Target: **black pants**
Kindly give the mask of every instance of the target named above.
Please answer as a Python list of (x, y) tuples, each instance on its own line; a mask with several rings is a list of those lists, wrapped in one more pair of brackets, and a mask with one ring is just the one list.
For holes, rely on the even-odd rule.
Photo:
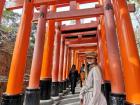
[(75, 93), (76, 82), (77, 81), (73, 80), (71, 82), (71, 90), (72, 94), (76, 94)]

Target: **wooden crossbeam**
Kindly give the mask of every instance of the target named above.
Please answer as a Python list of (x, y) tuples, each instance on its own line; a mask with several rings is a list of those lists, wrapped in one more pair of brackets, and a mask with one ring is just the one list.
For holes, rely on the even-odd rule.
[(96, 51), (97, 47), (98, 46), (83, 46), (79, 47), (70, 47), (71, 50), (88, 50), (89, 49), (94, 50), (95, 49)]
[(96, 47), (95, 49), (93, 48), (91, 49), (84, 49), (86, 50), (82, 49), (78, 50), (78, 54), (86, 54), (87, 56), (88, 53), (92, 53), (96, 51), (97, 49)]
[(97, 20), (96, 22), (95, 20), (94, 22), (82, 24), (71, 25), (67, 26), (63, 25), (61, 28), (62, 33), (67, 31), (80, 30), (86, 29), (97, 28), (98, 24)]
[(97, 50), (93, 49), (93, 50), (85, 51), (79, 51), (78, 54), (83, 54), (88, 55), (86, 54), (91, 53)]
[[(69, 11), (57, 12), (48, 12), (46, 18), (46, 20), (54, 20), (59, 21), (70, 20), (83, 18), (94, 17), (99, 17), (97, 16), (103, 15), (103, 7), (99, 7), (101, 8), (91, 8), (85, 9), (73, 10)], [(37, 21), (39, 17), (39, 13), (35, 13), (33, 19), (33, 21)]]
[(74, 49), (75, 48), (80, 48), (78, 49), (82, 48), (92, 47), (94, 47), (92, 48), (97, 47), (97, 43), (88, 43), (84, 44), (71, 44), (67, 46)]
[(70, 39), (65, 39), (65, 43), (66, 45), (77, 44), (82, 44), (93, 43), (97, 43), (97, 41), (98, 41), (96, 37), (92, 38), (84, 38)]
[(77, 51), (82, 52), (86, 52), (84, 51), (88, 52), (97, 50), (97, 47), (95, 46), (93, 47), (88, 47), (77, 49), (79, 48), (71, 48), (74, 49)]
[[(97, 17), (104, 14), (103, 11), (103, 6), (99, 6), (101, 7), (95, 8), (82, 9), (80, 10), (81, 9), (77, 10), (66, 11), (60, 12), (48, 12), (46, 18), (46, 20), (54, 20), (59, 21), (70, 20), (84, 18), (93, 17)], [(130, 12), (134, 12), (135, 10), (135, 5), (133, 4), (129, 4), (128, 7)], [(40, 13), (35, 13), (33, 19), (33, 21), (37, 21), (40, 15), (38, 14)]]
[[(71, 1), (69, 0), (34, 0), (34, 6), (39, 7), (41, 5), (56, 5), (60, 7), (60, 6), (64, 6), (64, 5), (69, 3)], [(24, 0), (12, 0), (11, 3), (12, 5), (5, 7), (10, 10), (21, 8), (23, 8)], [(82, 3), (98, 2), (98, 0), (76, 0), (77, 2), (81, 4)]]
[(76, 36), (83, 35), (89, 35), (93, 36), (93, 35), (97, 34), (97, 31), (87, 31), (85, 32), (80, 32), (74, 33), (62, 34), (60, 34), (64, 37)]

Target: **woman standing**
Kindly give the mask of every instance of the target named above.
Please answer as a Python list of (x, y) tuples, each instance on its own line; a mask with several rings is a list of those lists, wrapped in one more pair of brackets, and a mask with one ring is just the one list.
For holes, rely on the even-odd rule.
[(80, 94), (81, 104), (82, 105), (107, 105), (106, 100), (104, 96), (101, 91), (102, 78), (100, 70), (98, 66), (97, 65), (97, 61), (95, 57), (93, 61), (92, 67), (89, 73), (86, 81), (85, 84), (81, 90)]

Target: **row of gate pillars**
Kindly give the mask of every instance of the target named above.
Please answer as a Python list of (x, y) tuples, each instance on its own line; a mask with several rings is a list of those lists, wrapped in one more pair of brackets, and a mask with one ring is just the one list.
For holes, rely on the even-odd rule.
[[(139, 81), (140, 69), (140, 62), (135, 40), (134, 33), (128, 9), (126, 0), (112, 0), (112, 2), (109, 0), (99, 0), (100, 5), (103, 5), (104, 11), (104, 15), (97, 18), (100, 20), (97, 30), (98, 42), (97, 48), (98, 54), (98, 63), (102, 70), (103, 77), (104, 81), (102, 88), (107, 99), (108, 105), (140, 105), (140, 85)], [(47, 100), (51, 99), (51, 97), (55, 98), (66, 89), (66, 85), (68, 77), (68, 69), (70, 68), (69, 57), (70, 51), (68, 47), (64, 43), (65, 39), (61, 35), (61, 23), (54, 20), (47, 20), (48, 26), (46, 31), (46, 15), (48, 6), (44, 5), (40, 5), (40, 17), (38, 21), (38, 25), (33, 56), (32, 64), (31, 69), (29, 83), (28, 87), (26, 89), (24, 97), (24, 105), (39, 105), (40, 100)], [(6, 92), (2, 95), (2, 101), (1, 105), (23, 105), (23, 90), (22, 92), (23, 85), (24, 69), (25, 69), (27, 49), (28, 49), (30, 33), (31, 29), (31, 23), (33, 15), (34, 10), (33, 0), (24, 0), (23, 12), (19, 29), (17, 35), (11, 66), (9, 76)], [(0, 18), (1, 16), (4, 4), (4, 0), (0, 2)], [(56, 6), (50, 6), (50, 11), (56, 12)]]

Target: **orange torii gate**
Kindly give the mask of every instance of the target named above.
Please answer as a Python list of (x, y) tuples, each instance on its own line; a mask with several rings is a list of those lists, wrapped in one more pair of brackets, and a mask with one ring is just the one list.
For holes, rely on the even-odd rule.
[[(67, 50), (67, 54), (66, 56), (65, 54), (66, 58), (64, 58), (64, 60), (66, 63), (67, 64), (63, 63), (65, 64), (63, 71), (63, 78), (65, 78), (66, 79), (64, 87), (65, 90), (67, 86), (68, 88), (68, 83), (69, 85), (68, 81), (68, 77), (69, 71), (71, 67), (71, 65), (75, 64), (78, 68), (78, 57), (77, 53), (78, 55), (77, 51), (78, 49), (81, 50), (88, 50), (92, 51), (90, 50), (94, 51), (98, 49), (97, 48), (94, 40), (93, 39), (91, 43), (81, 42), (80, 40), (75, 42), (76, 43), (70, 42), (73, 40), (67, 40), (65, 43), (66, 46), (65, 46)], [(72, 49), (73, 51), (74, 49), (74, 53), (70, 53)], [(70, 64), (68, 64), (69, 61)], [(69, 57), (72, 56), (71, 58)], [(86, 49), (83, 49), (84, 48)]]
[[(113, 102), (110, 102), (110, 103), (114, 103), (117, 104), (118, 102), (116, 101), (116, 99), (114, 99), (114, 96), (115, 96), (115, 98), (118, 96), (119, 96), (120, 99), (123, 100), (124, 99), (124, 83), (123, 83), (123, 74), (121, 69), (121, 62), (120, 62), (120, 58), (119, 58), (119, 49), (118, 49), (118, 42), (117, 42), (116, 31), (115, 31), (115, 22), (114, 22), (113, 11), (112, 11), (112, 5), (110, 0), (103, 1), (103, 5), (104, 5), (104, 17), (101, 17), (101, 26), (102, 28), (101, 28), (101, 33), (100, 32), (98, 36), (99, 37), (99, 40), (101, 39), (101, 42), (99, 41), (99, 44), (100, 44), (99, 48), (104, 47), (104, 50), (102, 54), (101, 50), (99, 49), (100, 50), (99, 53), (100, 53), (100, 57), (103, 61), (100, 60), (102, 62), (101, 66), (103, 66), (104, 65), (104, 69), (108, 69), (108, 73), (107, 70), (102, 71), (105, 73), (104, 79), (105, 78), (105, 82), (103, 86), (104, 94), (105, 94), (108, 103), (109, 105), (109, 100)], [(114, 63), (114, 65), (116, 65), (116, 66), (112, 66), (112, 62)], [(109, 95), (111, 90), (112, 96)], [(105, 60), (103, 60), (103, 58), (102, 55), (104, 56)], [(109, 82), (111, 82), (111, 88)], [(103, 61), (104, 61), (104, 64), (103, 64)], [(114, 76), (112, 76), (113, 74)], [(111, 100), (110, 98), (112, 98)]]
[[(68, 75), (70, 68), (70, 66), (74, 64), (77, 65), (78, 65), (78, 57), (76, 49), (83, 50), (81, 49), (86, 50), (91, 50), (91, 48), (94, 52), (97, 48), (95, 43), (97, 42), (97, 39), (93, 38), (90, 38), (93, 40), (89, 40), (89, 38), (83, 38), (85, 39), (79, 38), (77, 39), (69, 39), (71, 40), (65, 39), (65, 45), (69, 48), (68, 51), (69, 54), (66, 56), (68, 56), (66, 60), (67, 62), (71, 62), (72, 63), (68, 64), (67, 65), (64, 70), (65, 70), (66, 74), (65, 77), (68, 81)], [(74, 53), (72, 54), (70, 54), (71, 51), (69, 50), (74, 50)], [(66, 84), (68, 84), (67, 81)], [(64, 37), (66, 38), (65, 35)], [(72, 59), (71, 57), (72, 55)], [(86, 49), (83, 49), (84, 48)], [(74, 61), (71, 61), (72, 60)]]
[[(97, 48), (95, 45), (94, 47), (92, 46), (90, 47), (86, 46), (83, 48), (84, 47), (79, 47), (75, 46), (77, 47), (74, 46), (69, 48), (71, 49), (69, 50), (73, 50), (75, 52), (70, 54), (72, 55), (70, 56), (69, 57), (73, 56), (71, 57), (73, 57), (73, 59), (69, 59), (71, 63), (70, 62), (71, 65), (75, 64), (76, 66), (76, 68), (80, 74), (80, 68), (82, 64), (82, 63), (86, 63), (85, 62), (81, 62), (79, 57), (79, 53), (80, 54), (88, 52), (96, 52)], [(69, 70), (70, 70), (71, 66), (69, 65), (70, 66), (66, 69)], [(80, 49), (79, 50), (79, 48), (80, 48)], [(72, 62), (72, 60), (73, 60), (73, 61)]]
[(84, 64), (86, 63), (84, 62), (86, 58), (86, 56), (84, 52), (78, 52), (77, 54), (78, 58), (76, 59), (77, 63), (76, 61), (78, 71), (80, 74), (80, 69), (83, 63)]
[[(48, 27), (46, 31), (46, 36), (45, 40), (46, 40), (45, 42), (43, 56), (42, 66), (41, 70), (40, 83), (40, 99), (43, 100), (47, 100), (51, 99), (51, 89), (52, 77), (51, 72), (52, 74), (52, 66), (53, 58), (53, 54), (54, 46), (53, 48), (55, 36), (55, 21), (53, 20), (49, 20), (48, 23)], [(56, 7), (54, 6), (50, 6), (50, 10), (52, 11), (56, 11)]]
[(33, 1), (25, 1), (24, 6), (24, 8), (22, 17), (21, 22), (19, 28), (19, 30), (17, 34), (17, 37), (13, 54), (13, 56), (10, 70), (8, 82), (6, 92), (3, 96), (3, 98), (2, 105), (10, 104), (17, 105), (22, 105), (23, 103), (23, 94), (22, 89), (23, 83), (24, 71), (26, 60), (27, 49), (29, 44), (29, 38), (31, 30), (31, 23), (33, 15)]
[(56, 34), (54, 44), (54, 50), (53, 61), (52, 76), (52, 88), (51, 86), (52, 90), (51, 96), (54, 97), (59, 96), (59, 84), (58, 80), (59, 68), (59, 63), (60, 53), (60, 49), (61, 35), (60, 27), (60, 23), (57, 22), (56, 25)]
[[(124, 100), (125, 98), (124, 92), (125, 93), (124, 87), (124, 83), (122, 67), (120, 57), (118, 44), (116, 32), (115, 25), (115, 23), (112, 5), (111, 2), (111, 0), (105, 0), (107, 1), (103, 1), (104, 7), (105, 8), (104, 13), (105, 13), (104, 15), (104, 19), (106, 34), (106, 41), (107, 45), (108, 53), (109, 56), (108, 56), (110, 71), (110, 75), (114, 75), (115, 76), (111, 76), (110, 78), (111, 86), (111, 95), (110, 97), (111, 103), (114, 103), (114, 96), (119, 96), (120, 98), (120, 100)], [(112, 66), (112, 62), (111, 64), (112, 61), (116, 66)], [(113, 74), (117, 74), (115, 75)]]
[[(68, 0), (58, 0), (60, 1), (52, 0), (47, 1), (49, 0), (43, 0), (37, 1), (39, 0), (34, 0), (33, 4), (34, 4), (35, 7), (39, 7), (41, 5), (55, 5), (59, 7), (63, 7), (64, 6), (69, 5), (70, 1)], [(12, 2), (14, 5), (9, 6), (6, 8), (12, 10), (15, 9), (22, 8), (24, 3), (24, 0), (12, 0)], [(87, 3), (94, 2), (98, 2), (98, 0), (83, 0), (85, 1), (81, 0), (75, 0), (76, 2), (81, 3)]]
[[(44, 65), (46, 65), (46, 60), (51, 59), (50, 55), (45, 54), (46, 51), (44, 50), (44, 55), (42, 46), (44, 45), (44, 36), (45, 24), (46, 19), (50, 21), (49, 29), (50, 33), (47, 33), (47, 41), (45, 41), (45, 45), (44, 49), (49, 49), (48, 50), (49, 54), (52, 54), (53, 50), (51, 50), (53, 44), (49, 45), (48, 43), (54, 43), (54, 36), (55, 29), (54, 24), (55, 21), (59, 21), (73, 19), (78, 19), (87, 17), (91, 17), (103, 15), (105, 16), (100, 18), (101, 22), (101, 26), (100, 29), (94, 28), (98, 31), (99, 50), (101, 65), (102, 63), (104, 69), (104, 74), (108, 73), (110, 74), (109, 79), (104, 76), (104, 78), (111, 81), (112, 89), (111, 99), (110, 104), (118, 105), (123, 104), (125, 99), (124, 97), (123, 80), (124, 79), (126, 98), (126, 105), (136, 105), (140, 104), (140, 86), (139, 82), (140, 68), (140, 63), (138, 53), (136, 46), (132, 25), (130, 19), (129, 12), (131, 9), (128, 10), (127, 4), (125, 0), (112, 0), (112, 5), (109, 0), (105, 0), (102, 5), (102, 0), (100, 0), (100, 6), (93, 9), (72, 10), (70, 11), (57, 13), (55, 10), (49, 12), (45, 12), (45, 8), (49, 5), (54, 5), (57, 7), (68, 5), (70, 1), (68, 0), (57, 0), (59, 1), (53, 0), (27, 0), (23, 1), (19, 0), (15, 0), (16, 5), (14, 6), (8, 7), (10, 10), (23, 7), (23, 12), (21, 21), (17, 36), (11, 65), (7, 87), (5, 95), (3, 93), (2, 105), (22, 105), (23, 101), (22, 86), (24, 73), (27, 50), (29, 43), (29, 36), (31, 29), (31, 23), (33, 16), (33, 10), (34, 6), (36, 7), (40, 7), (40, 15), (39, 19), (34, 16), (34, 20), (38, 19), (37, 40), (36, 38), (34, 54), (32, 64), (30, 81), (29, 82), (29, 86), (26, 91), (25, 98), (25, 105), (39, 105), (39, 78), (41, 70), (41, 65), (38, 63), (44, 62)], [(61, 75), (63, 74), (63, 78), (59, 78), (66, 82), (67, 76), (67, 67), (69, 47), (74, 46), (79, 47), (79, 45), (75, 45), (71, 44), (68, 48), (68, 46), (64, 44), (61, 48), (61, 54), (60, 52), (61, 57), (64, 56), (64, 59), (60, 59), (61, 61), (61, 69), (63, 64), (63, 72), (61, 71)], [(51, 73), (58, 75), (58, 71), (49, 69), (49, 73), (45, 73), (45, 76), (43, 77), (41, 72), (41, 82), (48, 80), (49, 77), (49, 82), (51, 79)], [(113, 17), (115, 16), (116, 19), (117, 33), (118, 40), (116, 42), (116, 37)], [(94, 2), (98, 0), (75, 0), (79, 3), (83, 3)], [(110, 25), (107, 21), (108, 17), (113, 23)], [(120, 65), (119, 55), (121, 59), (122, 65)], [(46, 72), (48, 66), (44, 66)], [(56, 80), (54, 82), (59, 81), (54, 77), (52, 78)], [(2, 8), (0, 8), (0, 15), (2, 12)], [(113, 50), (116, 55), (114, 56), (112, 52)], [(52, 39), (50, 35), (54, 34)], [(64, 55), (62, 49), (64, 47)], [(113, 60), (111, 57), (117, 58)], [(43, 90), (46, 91), (46, 86)], [(117, 44), (119, 43), (119, 50)], [(113, 62), (116, 66), (112, 65)], [(115, 36), (109, 36), (113, 34)], [(118, 52), (120, 50), (120, 56)], [(51, 62), (47, 62), (48, 65)], [(101, 6), (104, 4), (105, 7)], [(114, 15), (112, 11), (114, 10)], [(112, 26), (113, 29), (109, 27)], [(82, 42), (87, 42), (87, 40)], [(122, 73), (124, 78), (122, 78)], [(57, 51), (57, 48), (54, 49)], [(57, 33), (55, 35), (59, 35)], [(110, 43), (112, 46), (110, 47)], [(32, 98), (29, 97), (32, 96)]]
[[(140, 66), (140, 62), (138, 52), (136, 45), (136, 43), (133, 29), (128, 10), (126, 1), (122, 0), (124, 1), (116, 0), (112, 0), (113, 3), (112, 3), (114, 11), (115, 17), (117, 18), (116, 22), (118, 34), (117, 35), (120, 49), (120, 53), (122, 64), (124, 75), (125, 88), (126, 94), (126, 101), (127, 101), (126, 105), (140, 104), (140, 87), (139, 80)], [(119, 5), (114, 5), (117, 4)]]
[[(76, 46), (70, 45), (69, 48), (70, 46), (71, 54), (71, 68), (74, 63), (74, 54), (75, 50), (86, 51), (84, 50), (89, 51), (93, 51), (93, 52), (97, 50), (97, 46)], [(78, 66), (78, 68), (79, 68), (79, 67)]]

